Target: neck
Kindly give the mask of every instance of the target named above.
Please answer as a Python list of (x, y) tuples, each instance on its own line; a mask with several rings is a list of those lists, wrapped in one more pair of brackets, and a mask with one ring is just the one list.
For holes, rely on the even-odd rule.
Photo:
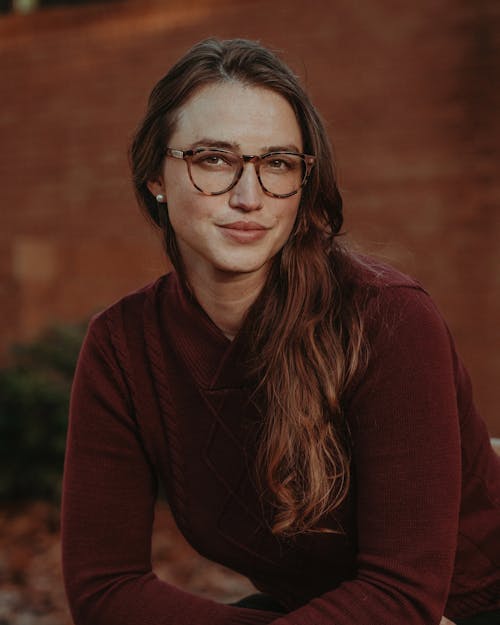
[(262, 288), (266, 275), (260, 272), (244, 274), (229, 275), (225, 274), (212, 276), (208, 280), (206, 275), (201, 276), (192, 271), (187, 275), (190, 286), (199, 303), (218, 328), (231, 340), (236, 336), (243, 322), (246, 313), (256, 299)]

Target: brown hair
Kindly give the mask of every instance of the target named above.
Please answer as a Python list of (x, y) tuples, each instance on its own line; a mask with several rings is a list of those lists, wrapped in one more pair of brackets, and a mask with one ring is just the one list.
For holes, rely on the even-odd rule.
[(276, 55), (256, 42), (238, 39), (230, 40), (206, 39), (189, 50), (155, 86), (149, 99), (147, 112), (133, 139), (130, 156), (134, 185), (139, 202), (154, 223), (163, 228), (165, 247), (175, 268), (183, 275), (182, 262), (168, 217), (147, 188), (147, 182), (160, 174), (165, 147), (174, 129), (179, 109), (195, 91), (208, 84), (230, 80), (269, 89), (283, 96), (292, 106), (302, 133), (304, 153), (316, 155), (316, 164), (302, 194), (295, 225), (289, 240), (273, 260), (264, 288), (245, 318), (245, 331), (250, 333), (252, 354), (249, 361), (249, 373), (258, 383), (265, 400), (266, 410), (256, 466), (266, 468), (259, 475), (261, 486), (268, 488), (275, 511), (272, 529), (276, 534), (291, 534), (307, 531), (323, 531), (318, 525), (325, 516), (339, 506), (347, 494), (350, 482), (348, 434), (342, 416), (340, 397), (364, 359), (362, 316), (348, 286), (349, 267), (354, 261), (335, 239), (342, 225), (342, 200), (335, 181), (332, 152), (322, 121), (294, 74)]

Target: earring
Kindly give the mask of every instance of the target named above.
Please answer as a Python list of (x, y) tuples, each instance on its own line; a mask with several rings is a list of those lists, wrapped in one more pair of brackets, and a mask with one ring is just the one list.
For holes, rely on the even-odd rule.
[(156, 195), (156, 201), (159, 203), (166, 203), (166, 197), (165, 195), (160, 193)]

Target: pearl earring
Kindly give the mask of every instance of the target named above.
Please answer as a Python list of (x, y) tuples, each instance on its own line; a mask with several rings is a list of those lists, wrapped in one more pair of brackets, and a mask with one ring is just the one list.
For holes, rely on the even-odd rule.
[(159, 203), (165, 203), (166, 201), (166, 197), (165, 195), (160, 193), (156, 195), (156, 201)]

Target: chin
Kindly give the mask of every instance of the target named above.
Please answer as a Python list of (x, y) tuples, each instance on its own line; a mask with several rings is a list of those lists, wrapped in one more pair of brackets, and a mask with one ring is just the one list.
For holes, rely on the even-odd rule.
[(225, 262), (215, 265), (215, 267), (218, 272), (230, 275), (234, 275), (258, 273), (265, 270), (267, 271), (268, 260), (261, 262), (247, 262), (241, 261)]

